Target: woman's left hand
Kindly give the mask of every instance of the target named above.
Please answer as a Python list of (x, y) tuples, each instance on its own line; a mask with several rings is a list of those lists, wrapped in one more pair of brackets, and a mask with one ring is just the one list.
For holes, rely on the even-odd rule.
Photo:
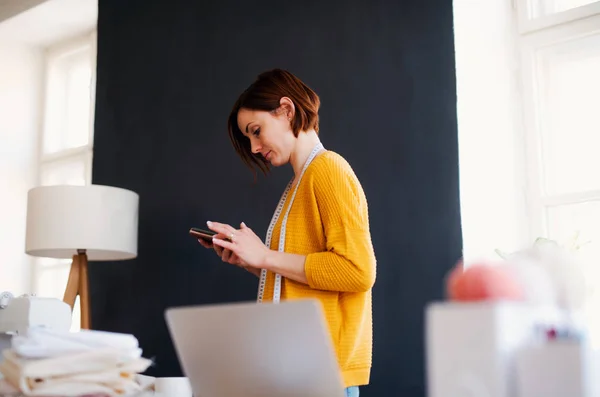
[[(209, 229), (219, 233), (213, 239), (213, 244), (220, 246), (233, 252), (245, 265), (259, 269), (263, 268), (270, 250), (255, 233), (242, 222), (238, 230), (229, 225), (216, 222), (207, 222)], [(231, 241), (224, 240), (228, 237)]]

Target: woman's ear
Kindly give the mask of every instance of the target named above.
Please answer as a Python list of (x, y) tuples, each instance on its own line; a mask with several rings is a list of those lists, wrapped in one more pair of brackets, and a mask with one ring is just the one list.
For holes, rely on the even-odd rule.
[(290, 122), (293, 118), (295, 113), (295, 108), (294, 104), (290, 98), (286, 97), (282, 97), (280, 100), (280, 104), (281, 114), (284, 115)]

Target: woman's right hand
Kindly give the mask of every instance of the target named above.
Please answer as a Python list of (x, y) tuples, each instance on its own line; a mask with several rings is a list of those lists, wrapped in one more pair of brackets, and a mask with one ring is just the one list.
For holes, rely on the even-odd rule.
[[(198, 242), (204, 247), (208, 249), (214, 249), (214, 250), (219, 257), (225, 262), (229, 262), (229, 258), (231, 257), (231, 251), (229, 250), (224, 249), (221, 247), (205, 240), (203, 239), (198, 239)], [(231, 263), (234, 264), (236, 263)]]
[(204, 247), (208, 249), (213, 249), (220, 258), (224, 262), (240, 267), (254, 274), (258, 277), (260, 277), (260, 270), (249, 267), (239, 259), (239, 257), (230, 250), (226, 249), (202, 239), (198, 239), (198, 242)]

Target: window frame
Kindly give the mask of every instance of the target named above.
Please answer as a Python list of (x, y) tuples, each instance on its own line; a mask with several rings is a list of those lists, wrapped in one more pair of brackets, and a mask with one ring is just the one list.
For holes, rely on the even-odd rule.
[(541, 68), (536, 58), (537, 52), (546, 48), (600, 33), (600, 1), (558, 13), (529, 20), (529, 0), (517, 0), (518, 31), (518, 43), (521, 62), (521, 83), (523, 110), (524, 141), (526, 157), (527, 191), (527, 204), (530, 220), (531, 242), (540, 236), (547, 236), (549, 232), (547, 209), (551, 207), (600, 200), (600, 190), (590, 190), (573, 193), (546, 194), (544, 190), (543, 158), (544, 132), (539, 124), (543, 114), (542, 104), (538, 100), (538, 91), (541, 85)]
[[(86, 156), (86, 175), (85, 179), (87, 184), (91, 183), (91, 171), (93, 152), (94, 122), (95, 104), (96, 68), (96, 44), (97, 32), (94, 30), (93, 32), (58, 44), (47, 48), (44, 59), (44, 85), (42, 101), (42, 115), (43, 120), (39, 133), (39, 140), (38, 157), (39, 161), (38, 168), (39, 172), (38, 176), (37, 185), (41, 185), (41, 171), (45, 165), (80, 156)], [(45, 123), (47, 107), (46, 102), (48, 99), (48, 87), (49, 73), (50, 65), (69, 53), (77, 52), (87, 47), (90, 54), (91, 75), (90, 82), (90, 101), (89, 118), (88, 143), (78, 147), (60, 150), (52, 153), (44, 154), (44, 139), (46, 126)]]
[(581, 6), (556, 13), (534, 17), (534, 6), (532, 0), (513, 0), (513, 5), (517, 12), (518, 32), (521, 36), (530, 33), (539, 32), (545, 29), (554, 29), (562, 25), (567, 25), (567, 24), (600, 14), (600, 2), (597, 2)]

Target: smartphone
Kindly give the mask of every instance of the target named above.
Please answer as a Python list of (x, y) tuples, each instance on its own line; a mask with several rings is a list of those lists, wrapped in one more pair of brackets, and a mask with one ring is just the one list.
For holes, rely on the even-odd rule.
[(213, 237), (213, 236), (217, 234), (216, 232), (210, 230), (206, 230), (198, 228), (193, 227), (189, 229), (189, 234), (195, 237), (211, 242)]
[[(212, 241), (213, 236), (219, 234), (213, 231), (193, 227), (189, 229), (189, 234), (197, 238), (200, 238), (206, 241), (211, 242), (213, 242)], [(230, 238), (226, 238), (227, 241)]]

